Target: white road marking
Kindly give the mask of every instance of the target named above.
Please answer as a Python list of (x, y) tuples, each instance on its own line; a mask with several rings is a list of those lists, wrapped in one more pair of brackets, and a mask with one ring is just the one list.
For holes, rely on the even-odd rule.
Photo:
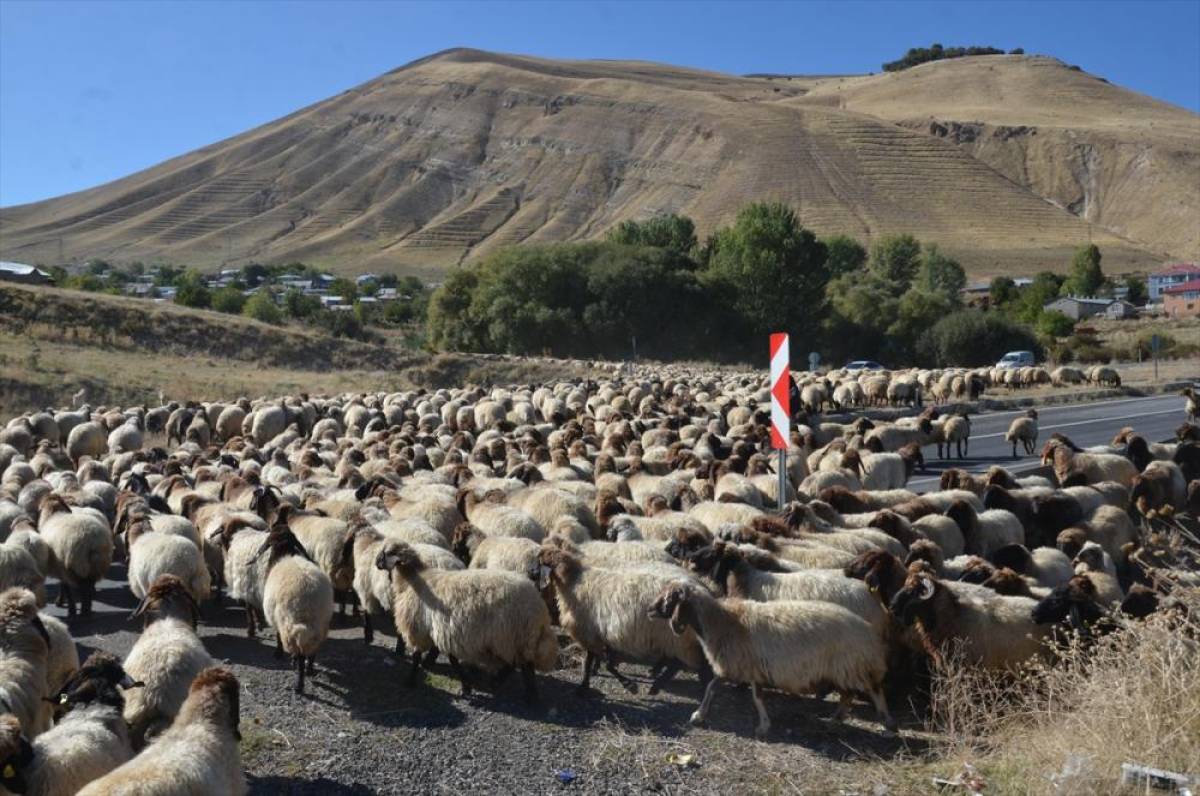
[[(1048, 431), (1063, 428), (1097, 423), (1149, 417), (1158, 415), (1179, 413), (1179, 409), (1171, 409), (1154, 412), (1145, 412), (1132, 415), (1099, 418), (1088, 420), (1042, 426), (1039, 423), (1039, 431)], [(972, 436), (970, 440), (977, 440), (998, 437), (1003, 437), (1006, 432), (998, 432), (982, 435)]]
[(1048, 405), (1040, 407), (1028, 407), (1024, 409), (994, 412), (986, 411), (978, 413), (974, 417), (983, 418), (999, 418), (1008, 415), (1023, 415), (1030, 408), (1038, 408), (1040, 413), (1046, 413), (1061, 410), (1110, 406), (1133, 402), (1154, 401), (1181, 397), (1173, 394), (1162, 394), (1158, 395), (1102, 401), (1083, 402), (1075, 404)]

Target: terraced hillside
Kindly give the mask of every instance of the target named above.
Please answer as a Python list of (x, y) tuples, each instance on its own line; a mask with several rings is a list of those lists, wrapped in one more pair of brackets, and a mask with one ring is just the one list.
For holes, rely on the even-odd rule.
[(1065, 267), (1071, 249), (1090, 238), (1102, 247), (1109, 270), (1145, 269), (1166, 258), (1200, 255), (1196, 218), (1200, 160), (1196, 116), (1070, 70), (1052, 59), (1017, 56), (959, 59), (879, 77), (738, 77), (643, 63), (552, 61), (455, 49), (422, 60), (272, 123), (104, 186), (47, 201), (0, 210), (0, 255), (13, 260), (43, 262), (101, 256), (119, 261), (156, 258), (203, 265), (300, 259), (348, 272), (379, 269), (435, 275), (466, 259), (507, 243), (592, 238), (621, 220), (674, 211), (692, 215), (703, 234), (726, 222), (744, 202), (776, 198), (797, 207), (805, 224), (824, 234), (844, 232), (865, 238), (904, 230), (941, 245), (979, 275)]

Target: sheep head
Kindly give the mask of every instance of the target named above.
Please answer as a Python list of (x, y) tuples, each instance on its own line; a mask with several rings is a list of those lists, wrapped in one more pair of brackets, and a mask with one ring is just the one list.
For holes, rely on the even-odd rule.
[(240, 713), (239, 684), (237, 678), (229, 670), (219, 667), (209, 667), (201, 672), (193, 681), (190, 687), (188, 696), (184, 703), (176, 720), (179, 723), (187, 723), (199, 718), (218, 726), (227, 726), (236, 740), (241, 741), (239, 729)]
[(19, 720), (11, 714), (0, 714), (0, 784), (7, 790), (17, 794), (25, 793), (29, 788), (22, 771), (33, 762), (34, 752), (31, 744), (22, 734)]
[(1096, 601), (1096, 589), (1094, 584), (1086, 575), (1076, 575), (1065, 584), (1058, 586), (1046, 597), (1037, 603), (1032, 612), (1032, 619), (1037, 625), (1055, 624), (1069, 620), (1072, 627), (1079, 630), (1101, 618), (1103, 614), (1103, 610)]
[(537, 578), (539, 589), (545, 589), (552, 581), (557, 584), (570, 585), (576, 581), (582, 570), (582, 564), (576, 556), (562, 545), (556, 546), (543, 545), (538, 554), (537, 563)]
[(903, 586), (907, 575), (904, 565), (892, 554), (885, 551), (876, 550), (863, 553), (858, 556), (843, 569), (845, 576), (861, 580), (865, 583), (872, 594), (886, 607)]
[(1016, 572), (1008, 568), (1000, 568), (995, 570), (993, 574), (981, 583), (984, 587), (989, 588), (1001, 595), (1033, 597), (1033, 595), (1027, 582)]
[(649, 608), (648, 613), (649, 617), (667, 620), (673, 633), (680, 636), (691, 626), (695, 626), (695, 615), (690, 602), (699, 594), (695, 587), (685, 582), (676, 582), (665, 587)]
[(426, 566), (414, 549), (408, 543), (392, 540), (386, 543), (376, 556), (375, 565), (377, 569), (388, 571), (396, 571), (403, 575), (418, 573)]
[(911, 625), (919, 619), (924, 627), (931, 627), (935, 598), (946, 593), (945, 587), (932, 575), (917, 567), (911, 567), (901, 589), (894, 595), (888, 609), (906, 625)]
[(1006, 568), (1020, 574), (1028, 574), (1032, 566), (1033, 560), (1030, 551), (1023, 545), (1014, 543), (1003, 546), (994, 551), (990, 557), (992, 564), (998, 568)]
[(117, 688), (128, 689), (145, 686), (142, 682), (134, 681), (124, 670), (118, 658), (106, 652), (98, 651), (91, 654), (84, 662), (67, 680), (54, 698), (56, 718), (76, 706), (96, 702), (124, 709), (124, 699)]
[(197, 603), (182, 581), (176, 575), (164, 574), (157, 577), (146, 594), (132, 614), (132, 618), (147, 616), (147, 626), (156, 619), (170, 617), (188, 619), (194, 629), (197, 625), (200, 613)]

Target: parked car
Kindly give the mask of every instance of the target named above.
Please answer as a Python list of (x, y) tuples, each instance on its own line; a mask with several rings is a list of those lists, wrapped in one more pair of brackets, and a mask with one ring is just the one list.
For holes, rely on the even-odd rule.
[(869, 360), (855, 360), (845, 365), (843, 369), (848, 371), (865, 370), (885, 370), (884, 366), (877, 362)]
[(1030, 351), (1014, 351), (1006, 353), (996, 364), (995, 367), (1005, 369), (1033, 366), (1035, 363), (1034, 353)]

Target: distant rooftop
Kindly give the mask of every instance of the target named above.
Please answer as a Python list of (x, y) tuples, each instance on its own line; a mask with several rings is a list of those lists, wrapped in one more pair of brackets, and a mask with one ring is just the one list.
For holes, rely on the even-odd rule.
[(1200, 291), (1200, 279), (1194, 279), (1189, 281), (1174, 285), (1165, 289), (1164, 293), (1171, 294)]
[(1169, 265), (1158, 271), (1153, 273), (1152, 276), (1168, 276), (1182, 274), (1191, 274), (1193, 273), (1200, 274), (1200, 264), (1194, 263), (1175, 263)]

